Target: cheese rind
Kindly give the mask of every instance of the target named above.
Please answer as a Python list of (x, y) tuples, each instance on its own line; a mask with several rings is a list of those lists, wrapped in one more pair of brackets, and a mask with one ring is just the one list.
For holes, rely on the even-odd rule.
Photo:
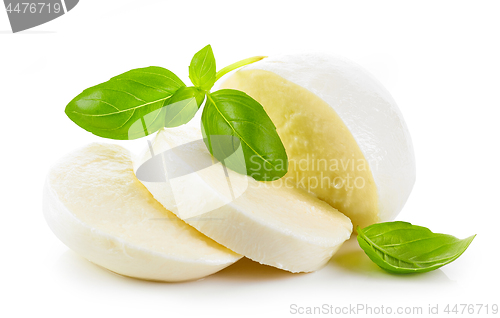
[(44, 215), (51, 229), (62, 242), (79, 254), (92, 262), (119, 274), (142, 279), (169, 282), (197, 279), (214, 273), (237, 261), (241, 256), (218, 244), (191, 227), (160, 205), (136, 178), (133, 171), (131, 158), (127, 150), (119, 146), (98, 144), (91, 144), (67, 156), (49, 172), (44, 189)]

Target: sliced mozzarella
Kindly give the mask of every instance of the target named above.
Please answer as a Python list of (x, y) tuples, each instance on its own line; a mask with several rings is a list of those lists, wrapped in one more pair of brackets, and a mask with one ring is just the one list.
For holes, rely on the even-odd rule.
[(251, 178), (237, 173), (226, 168), (219, 162), (214, 162), (203, 141), (199, 128), (184, 126), (173, 129), (161, 130), (158, 134), (151, 147), (136, 164), (136, 175), (160, 203), (179, 217), (212, 239), (234, 251), (258, 262), (294, 272), (310, 272), (323, 267), (343, 242), (349, 238), (352, 231), (352, 225), (349, 219), (326, 203), (293, 186), (280, 185), (278, 180), (271, 183), (258, 182)]
[(76, 252), (92, 262), (122, 275), (143, 279), (162, 281), (179, 281), (197, 279), (216, 272), (237, 261), (240, 256), (215, 242), (188, 225), (158, 203), (143, 185), (135, 177), (129, 152), (120, 146), (99, 144), (91, 144), (67, 156), (50, 171), (46, 181), (44, 192), (44, 213), (49, 226), (60, 240)]

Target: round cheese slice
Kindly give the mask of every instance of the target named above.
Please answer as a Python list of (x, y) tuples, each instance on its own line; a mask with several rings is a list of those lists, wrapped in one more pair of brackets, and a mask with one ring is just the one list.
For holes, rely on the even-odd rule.
[(92, 144), (70, 154), (49, 171), (44, 190), (44, 215), (51, 229), (62, 242), (85, 258), (96, 264), (122, 275), (149, 280), (172, 282), (197, 279), (216, 272), (236, 262), (241, 256), (222, 246), (188, 225), (158, 203), (142, 184), (137, 180), (133, 171), (131, 158), (127, 149), (114, 145)]
[(349, 217), (354, 225), (364, 227), (377, 222), (392, 220), (402, 209), (412, 189), (415, 179), (415, 161), (411, 138), (402, 115), (395, 102), (383, 85), (361, 67), (346, 59), (320, 54), (305, 54), (271, 57), (247, 66), (227, 77), (220, 87), (242, 90), (261, 103), (275, 125), (287, 152), (289, 163), (289, 169), (286, 178), (294, 182), (296, 186), (305, 189), (331, 205)]
[(352, 225), (349, 219), (326, 203), (291, 184), (287, 186), (279, 184), (280, 180), (268, 183), (255, 181), (253, 178), (233, 172), (212, 158), (203, 141), (199, 128), (186, 125), (172, 129), (160, 130), (152, 144), (135, 166), (137, 176), (159, 202), (189, 224), (224, 246), (257, 262), (293, 272), (311, 272), (323, 267), (352, 232)]

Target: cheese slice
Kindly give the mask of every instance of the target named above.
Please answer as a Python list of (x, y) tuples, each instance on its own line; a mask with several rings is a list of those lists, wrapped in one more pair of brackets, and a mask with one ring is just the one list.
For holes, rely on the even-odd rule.
[(326, 203), (291, 185), (287, 186), (279, 184), (280, 180), (269, 183), (258, 182), (251, 178), (228, 169), (219, 162), (214, 161), (203, 141), (199, 128), (187, 126), (170, 129), (160, 130), (152, 144), (135, 166), (137, 176), (159, 202), (189, 224), (224, 246), (257, 262), (293, 272), (311, 272), (323, 267), (345, 240), (349, 238), (352, 231), (352, 225), (349, 219)]
[(415, 181), (415, 160), (411, 138), (402, 115), (394, 100), (381, 83), (361, 67), (346, 59), (322, 54), (300, 54), (271, 57), (247, 66), (227, 77), (220, 87), (242, 90), (261, 103), (275, 125), (286, 150), (289, 161), (289, 170), (284, 178), (315, 195), (351, 218), (354, 225), (364, 227), (377, 222), (394, 219), (406, 202)]
[(188, 225), (158, 203), (142, 184), (135, 177), (129, 152), (120, 146), (100, 144), (92, 144), (70, 154), (49, 171), (44, 190), (44, 215), (51, 229), (62, 242), (79, 254), (92, 262), (119, 274), (142, 279), (169, 282), (197, 279), (216, 272), (236, 262), (241, 256), (220, 245)]

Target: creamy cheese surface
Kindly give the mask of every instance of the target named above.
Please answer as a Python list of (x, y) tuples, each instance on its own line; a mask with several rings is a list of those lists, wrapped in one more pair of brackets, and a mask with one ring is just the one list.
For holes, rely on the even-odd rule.
[[(153, 156), (149, 148), (135, 165), (139, 178), (157, 200), (183, 220), (219, 243), (238, 253), (258, 262), (294, 272), (308, 272), (316, 270), (324, 266), (345, 240), (349, 238), (352, 231), (352, 225), (349, 219), (326, 203), (296, 187), (280, 187), (272, 183), (259, 182), (249, 177), (224, 168), (220, 163), (206, 164), (211, 162), (212, 158), (203, 142), (200, 130), (196, 127), (182, 126), (175, 129), (164, 129), (159, 132), (152, 145)], [(164, 166), (156, 171), (165, 174), (165, 182), (149, 182), (140, 178), (139, 167), (150, 162), (153, 157), (162, 159)]]
[(377, 189), (368, 163), (351, 133), (335, 111), (323, 100), (303, 87), (288, 81), (272, 72), (260, 70), (247, 70), (236, 73), (224, 83), (224, 87), (232, 87), (244, 91), (262, 104), (275, 125), (278, 133), (285, 147), (289, 161), (289, 169), (287, 174), (280, 183), (288, 182), (313, 194), (327, 202), (350, 217), (354, 224), (368, 225), (379, 221)]
[(176, 281), (195, 279), (214, 273), (238, 260), (241, 256), (220, 245), (193, 228), (164, 208), (135, 177), (129, 152), (120, 146), (99, 144), (92, 144), (70, 154), (50, 170), (44, 190), (44, 214), (49, 225), (58, 238), (69, 247), (92, 262), (123, 275), (151, 280)]
[(415, 180), (415, 161), (411, 139), (402, 115), (393, 99), (381, 83), (358, 65), (343, 58), (321, 54), (301, 54), (271, 57), (245, 67), (227, 77), (220, 87), (242, 90), (261, 103), (275, 125), (286, 149), (290, 162), (289, 171), (285, 178), (291, 178), (296, 186), (307, 190), (348, 216), (354, 224), (363, 227), (381, 221), (392, 220), (402, 209), (411, 191)]

